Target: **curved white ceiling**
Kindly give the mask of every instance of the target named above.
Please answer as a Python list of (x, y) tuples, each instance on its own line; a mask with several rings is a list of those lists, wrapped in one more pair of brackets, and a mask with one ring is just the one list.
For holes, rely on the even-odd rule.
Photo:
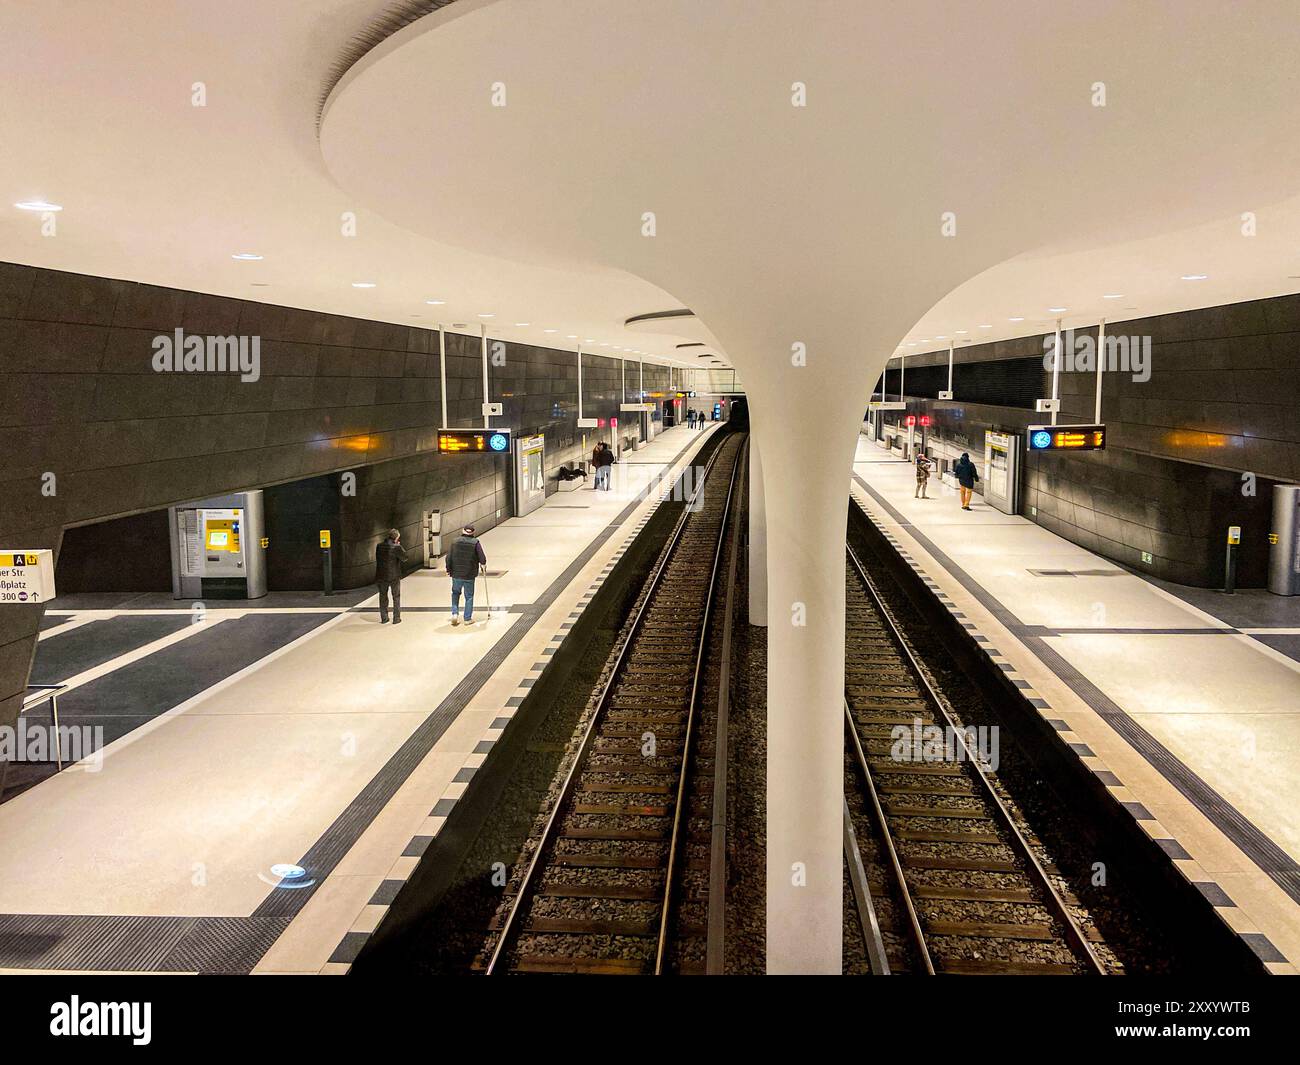
[[(352, 38), (393, 7), (390, 0), (227, 0), (219, 4), (118, 0), (112, 3), (4, 0), (0, 13), (0, 260), (421, 326), (488, 323), (494, 335), (565, 349), (585, 338), (676, 360), (670, 339), (629, 335), (622, 326), (628, 316), (674, 302), (654, 285), (615, 270), (596, 267), (540, 268), (445, 244), (393, 225), (337, 186), (322, 166), (317, 138), (318, 105), (337, 58), (350, 52)], [(12, 207), (31, 198), (62, 204), (54, 237), (42, 236), (41, 217)], [(342, 214), (357, 214), (357, 236), (342, 235)], [(206, 107), (192, 107), (192, 85), (206, 85)], [(261, 262), (237, 262), (230, 257), (246, 250), (264, 255)], [(376, 282), (374, 289), (354, 289), (354, 281)]]
[[(820, 353), (823, 390), (870, 378), (881, 357), (912, 339), (921, 351), (963, 328), (973, 340), (1037, 332), (1063, 305), (1066, 317), (1132, 317), (1295, 290), (1300, 139), (1295, 136), (1299, 26), (1289, 2), (1230, 7), (1202, 0), (1137, 5), (1113, 2), (870, 5), (857, 0), (752, 4), (746, 0), (660, 0), (652, 4), (462, 0), (397, 34), (357, 64), (327, 102), (320, 135), (325, 161), (342, 186), (395, 223), (442, 240), (548, 266), (604, 265), (645, 277), (693, 309), (718, 337), (749, 387), (766, 375), (774, 395), (785, 386), (792, 341)], [(1257, 213), (1258, 236), (1241, 236), (1241, 212)], [(807, 107), (791, 106), (796, 81), (807, 86)], [(956, 212), (956, 236), (941, 231), (944, 211)], [(1106, 107), (1092, 106), (1097, 82), (1105, 85)], [(643, 235), (646, 211), (655, 215), (656, 234)]]

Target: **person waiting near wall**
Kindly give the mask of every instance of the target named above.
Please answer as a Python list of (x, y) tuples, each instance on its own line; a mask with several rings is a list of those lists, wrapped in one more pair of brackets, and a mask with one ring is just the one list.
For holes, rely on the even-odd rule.
[(395, 528), (389, 530), (387, 537), (376, 546), (376, 581), (379, 591), (380, 624), (389, 622), (389, 599), (391, 594), (392, 618), (394, 624), (400, 624), (400, 583), (407, 555), (400, 543), (400, 531)]

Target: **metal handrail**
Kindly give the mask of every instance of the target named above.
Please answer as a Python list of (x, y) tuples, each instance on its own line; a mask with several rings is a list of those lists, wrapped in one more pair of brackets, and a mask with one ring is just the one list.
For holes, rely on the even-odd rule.
[(984, 797), (999, 814), (1011, 840), (1012, 849), (1023, 859), (1044, 893), (1048, 910), (1056, 917), (1064, 929), (1065, 937), (1095, 974), (1106, 975), (1106, 969), (1030, 847), (994, 786), (985, 763), (970, 750), (964, 729), (958, 725), (946, 703), (931, 683), (929, 676), (902, 636), (901, 628), (852, 548), (846, 547), (848, 556), (874, 605), (887, 625), (895, 642), (919, 679), (926, 695), (938, 712), (961, 748), (962, 756), (973, 768)]
[(566, 807), (575, 789), (578, 773), (594, 743), (597, 726), (603, 718), (625, 661), (639, 631), (648, 608), (655, 595), (684, 532), (695, 499), (701, 495), (709, 474), (721, 450), (720, 445), (710, 455), (704, 474), (698, 481), (675, 526), (666, 550), (662, 553), (651, 576), (647, 593), (641, 600), (631, 626), (602, 688), (595, 711), (592, 715), (579, 748), (566, 776), (502, 926), (491, 957), (485, 969), (486, 975), (499, 975), (507, 971), (502, 963), (509, 943), (518, 932), (517, 924), (534, 887), (534, 881), (544, 852), (552, 841), (561, 813)]
[(26, 696), (20, 709), (21, 713), (46, 701), (50, 702), (53, 724), (54, 749), (56, 754), (56, 767), (60, 772), (63, 767), (63, 763), (61, 751), (61, 739), (58, 715), (57, 697), (59, 693), (67, 688), (68, 684), (29, 684), (28, 688), (37, 692), (37, 694)]

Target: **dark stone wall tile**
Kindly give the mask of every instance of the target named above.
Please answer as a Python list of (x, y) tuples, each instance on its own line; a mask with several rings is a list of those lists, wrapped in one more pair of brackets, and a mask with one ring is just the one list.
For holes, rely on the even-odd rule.
[(111, 279), (51, 270), (37, 269), (22, 315), (26, 319), (61, 323), (106, 326), (112, 323), (115, 309), (119, 296), (131, 283)]

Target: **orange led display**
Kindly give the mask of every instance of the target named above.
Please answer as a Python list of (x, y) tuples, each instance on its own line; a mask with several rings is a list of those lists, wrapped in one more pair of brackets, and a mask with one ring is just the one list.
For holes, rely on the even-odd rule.
[(1093, 450), (1101, 450), (1105, 448), (1105, 425), (1073, 425), (1069, 426), (1030, 426), (1026, 432), (1030, 451), (1072, 450), (1076, 451)]

